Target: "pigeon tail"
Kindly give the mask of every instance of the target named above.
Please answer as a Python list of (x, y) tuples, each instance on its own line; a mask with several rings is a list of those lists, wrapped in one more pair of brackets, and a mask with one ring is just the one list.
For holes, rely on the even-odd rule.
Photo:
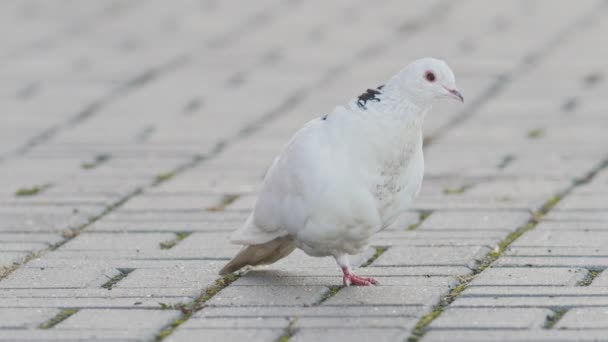
[(246, 266), (266, 265), (271, 264), (287, 256), (294, 250), (296, 246), (293, 238), (289, 235), (287, 236), (279, 237), (269, 242), (261, 244), (245, 246), (237, 255), (220, 270), (219, 275), (225, 275), (237, 271)]
[(289, 233), (283, 230), (268, 231), (260, 229), (255, 223), (254, 225), (253, 212), (242, 227), (231, 234), (230, 241), (235, 244), (248, 245), (254, 245), (263, 244), (271, 241), (279, 237), (285, 236)]

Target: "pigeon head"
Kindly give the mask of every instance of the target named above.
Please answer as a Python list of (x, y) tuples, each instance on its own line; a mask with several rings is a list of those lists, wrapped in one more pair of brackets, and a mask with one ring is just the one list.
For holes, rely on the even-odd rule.
[(463, 96), (456, 87), (455, 77), (453, 72), (450, 68), (444, 61), (433, 58), (422, 58), (411, 63), (391, 80), (391, 83), (396, 83), (395, 85), (411, 100), (425, 104), (431, 104), (435, 99), (444, 98), (450, 98), (463, 101)]

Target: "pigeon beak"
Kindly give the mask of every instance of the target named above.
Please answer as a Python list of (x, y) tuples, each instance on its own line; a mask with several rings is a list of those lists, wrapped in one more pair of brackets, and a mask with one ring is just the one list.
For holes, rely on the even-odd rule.
[(447, 92), (448, 93), (444, 95), (461, 101), (462, 102), (464, 102), (464, 99), (461, 93), (455, 88), (445, 87), (447, 86), (442, 85), (442, 86)]
[(450, 94), (450, 97), (460, 100), (462, 102), (464, 102), (464, 100), (463, 96), (458, 90), (454, 89), (448, 89), (446, 88)]

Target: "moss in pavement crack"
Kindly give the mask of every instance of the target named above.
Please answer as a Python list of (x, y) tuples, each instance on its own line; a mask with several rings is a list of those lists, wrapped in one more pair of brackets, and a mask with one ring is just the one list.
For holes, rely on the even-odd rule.
[(171, 249), (181, 241), (187, 237), (192, 233), (190, 232), (179, 232), (174, 235), (176, 235), (174, 239), (162, 242), (159, 245), (161, 249)]
[(556, 308), (552, 309), (552, 314), (547, 315), (545, 322), (543, 326), (543, 329), (552, 329), (563, 316), (567, 313), (568, 309), (569, 308), (558, 307), (560, 308)]
[(277, 341), (278, 342), (286, 342), (296, 333), (295, 324), (297, 322), (298, 318), (291, 318), (285, 332)]
[(466, 184), (462, 186), (457, 188), (445, 188), (442, 192), (446, 195), (461, 195), (474, 186), (472, 185), (474, 184)]
[[(163, 340), (170, 335), (182, 324), (189, 320), (194, 313), (202, 309), (205, 303), (222, 290), (238, 279), (242, 274), (229, 274), (217, 280), (212, 285), (208, 287), (192, 302), (188, 304), (180, 304), (179, 308), (182, 314), (157, 334), (154, 341), (158, 342)], [(161, 303), (161, 308), (169, 308), (168, 304)]]
[(219, 203), (211, 207), (207, 208), (207, 211), (215, 212), (219, 211), (223, 211), (227, 206), (231, 204), (235, 201), (241, 196), (237, 194), (227, 194), (222, 197), (222, 198)]
[(16, 191), (15, 194), (16, 197), (25, 197), (34, 196), (46, 190), (52, 186), (52, 184), (48, 183), (47, 184), (39, 185), (27, 188), (21, 188)]
[(448, 295), (442, 298), (433, 311), (421, 317), (408, 339), (409, 342), (414, 342), (419, 341), (426, 332), (427, 328), (468, 286), (475, 276), (482, 272), (498, 259), (503, 252), (516, 240), (525, 233), (535, 228), (541, 218), (549, 212), (561, 199), (568, 191), (566, 191), (561, 194), (555, 196), (551, 198), (538, 210), (534, 213), (527, 223), (519, 227), (498, 243), (496, 247), (485, 256), (478, 265), (471, 273), (459, 278), (460, 284), (451, 290)]
[(128, 274), (135, 270), (134, 269), (128, 268), (120, 268), (122, 269), (118, 269), (119, 273), (111, 278), (105, 283), (100, 287), (110, 290), (119, 282), (128, 276)]
[(110, 155), (106, 154), (99, 154), (91, 161), (85, 162), (81, 164), (81, 167), (86, 170), (93, 169), (104, 163), (110, 159)]
[(57, 314), (48, 320), (42, 323), (37, 327), (40, 329), (49, 329), (55, 326), (68, 318), (77, 312), (77, 310), (69, 309), (65, 309), (63, 310), (62, 310)]
[(411, 231), (417, 229), (432, 213), (432, 211), (427, 210), (423, 210), (419, 212), (419, 218), (417, 223), (412, 224), (406, 228), (406, 230)]
[(600, 273), (601, 275), (602, 270), (589, 270), (585, 278), (578, 283), (577, 285), (579, 286), (583, 286), (583, 287), (591, 285), (591, 284)]
[(176, 172), (172, 171), (168, 171), (170, 172), (165, 172), (158, 174), (155, 178), (154, 182), (154, 186), (156, 186), (173, 178), (176, 174)]

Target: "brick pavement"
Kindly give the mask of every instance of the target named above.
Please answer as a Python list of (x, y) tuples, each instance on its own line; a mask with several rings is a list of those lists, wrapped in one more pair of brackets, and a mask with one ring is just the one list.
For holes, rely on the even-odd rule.
[[(214, 341), (370, 341), (593, 341), (606, 339), (608, 310), (608, 174), (606, 98), (608, 5), (605, 1), (375, 1), (268, 0), (263, 2), (178, 0), (170, 7), (165, 1), (6, 1), (0, 3), (0, 260), (0, 340)], [(333, 260), (310, 258), (298, 252), (272, 266), (221, 279), (216, 273), (239, 248), (228, 243), (227, 234), (241, 224), (255, 202), (255, 188), (280, 146), (304, 123), (390, 76), (411, 60), (423, 56), (443, 57), (452, 65), (467, 100), (464, 108), (441, 102), (425, 122), (426, 176), (421, 195), (396, 224), (374, 237), (373, 248), (359, 257), (360, 274), (377, 277), (382, 285), (369, 288), (342, 288)]]

